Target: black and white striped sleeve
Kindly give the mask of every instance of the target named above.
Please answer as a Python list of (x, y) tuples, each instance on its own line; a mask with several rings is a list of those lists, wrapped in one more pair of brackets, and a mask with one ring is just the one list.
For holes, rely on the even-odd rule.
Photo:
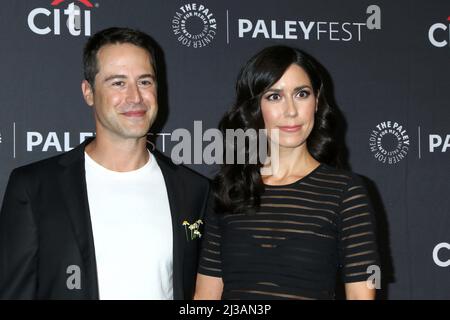
[(366, 281), (372, 273), (373, 268), (379, 268), (380, 264), (376, 240), (376, 225), (374, 211), (369, 198), (368, 192), (361, 178), (353, 174), (344, 192), (342, 199), (339, 216), (339, 251), (342, 279), (344, 283)]

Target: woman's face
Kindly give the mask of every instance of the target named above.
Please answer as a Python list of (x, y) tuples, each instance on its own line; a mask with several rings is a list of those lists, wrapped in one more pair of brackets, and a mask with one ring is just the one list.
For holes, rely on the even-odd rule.
[[(306, 72), (298, 65), (292, 64), (285, 72), (279, 80), (262, 95), (261, 104), (261, 109), (264, 121), (265, 127), (269, 132), (269, 136), (281, 147), (286, 148), (294, 148), (302, 146), (305, 142), (313, 128), (314, 123), (314, 119), (317, 103), (317, 99), (315, 95), (309, 78)], [(279, 134), (278, 139), (273, 139), (274, 135), (272, 133), (274, 129), (278, 129)]]

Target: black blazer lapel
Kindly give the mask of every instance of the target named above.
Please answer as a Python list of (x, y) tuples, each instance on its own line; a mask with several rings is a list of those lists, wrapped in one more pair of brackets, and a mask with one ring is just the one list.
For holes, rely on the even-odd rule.
[(186, 240), (184, 237), (184, 233), (181, 232), (183, 219), (181, 214), (183, 209), (181, 205), (184, 203), (183, 198), (184, 195), (180, 186), (179, 180), (177, 180), (177, 166), (172, 163), (169, 159), (156, 150), (152, 152), (155, 157), (164, 177), (171, 211), (173, 236), (173, 292), (175, 301), (184, 299), (183, 275), (184, 251)]
[[(85, 173), (84, 156), (84, 150), (86, 145), (93, 140), (89, 139), (73, 150), (62, 156), (59, 162), (63, 169), (59, 179), (59, 182), (67, 210), (82, 256), (84, 265), (82, 269), (85, 275), (84, 286), (89, 299), (99, 299), (98, 281), (93, 234), (88, 201)], [(163, 175), (165, 181), (171, 213), (173, 233), (173, 292), (175, 300), (179, 300), (184, 299), (183, 276), (184, 252), (186, 241), (182, 232), (182, 206), (184, 194), (177, 178), (177, 166), (172, 163), (169, 159), (155, 150), (152, 153), (155, 157)]]
[(90, 139), (85, 142), (73, 150), (62, 156), (59, 163), (63, 168), (59, 181), (63, 195), (62, 201), (64, 201), (82, 257), (84, 266), (81, 266), (82, 274), (84, 273), (84, 283), (82, 283), (88, 299), (99, 299), (98, 282), (93, 234), (88, 201), (85, 175), (84, 152), (85, 146), (93, 140)]

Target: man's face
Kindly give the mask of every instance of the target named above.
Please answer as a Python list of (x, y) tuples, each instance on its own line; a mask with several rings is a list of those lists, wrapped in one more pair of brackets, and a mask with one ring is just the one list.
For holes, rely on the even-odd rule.
[(146, 50), (131, 44), (112, 44), (102, 47), (97, 54), (98, 73), (95, 78), (94, 91), (87, 81), (83, 81), (82, 88), (87, 105), (94, 106), (97, 136), (101, 135), (106, 138), (112, 140), (137, 139), (145, 137), (156, 117), (158, 108), (157, 101), (157, 85), (154, 71), (150, 61), (151, 57)]

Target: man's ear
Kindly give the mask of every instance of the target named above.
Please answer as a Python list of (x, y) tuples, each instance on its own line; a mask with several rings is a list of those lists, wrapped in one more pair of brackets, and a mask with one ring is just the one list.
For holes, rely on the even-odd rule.
[(81, 86), (82, 92), (84, 99), (88, 105), (92, 107), (94, 104), (94, 96), (93, 89), (90, 84), (87, 80), (83, 80)]

